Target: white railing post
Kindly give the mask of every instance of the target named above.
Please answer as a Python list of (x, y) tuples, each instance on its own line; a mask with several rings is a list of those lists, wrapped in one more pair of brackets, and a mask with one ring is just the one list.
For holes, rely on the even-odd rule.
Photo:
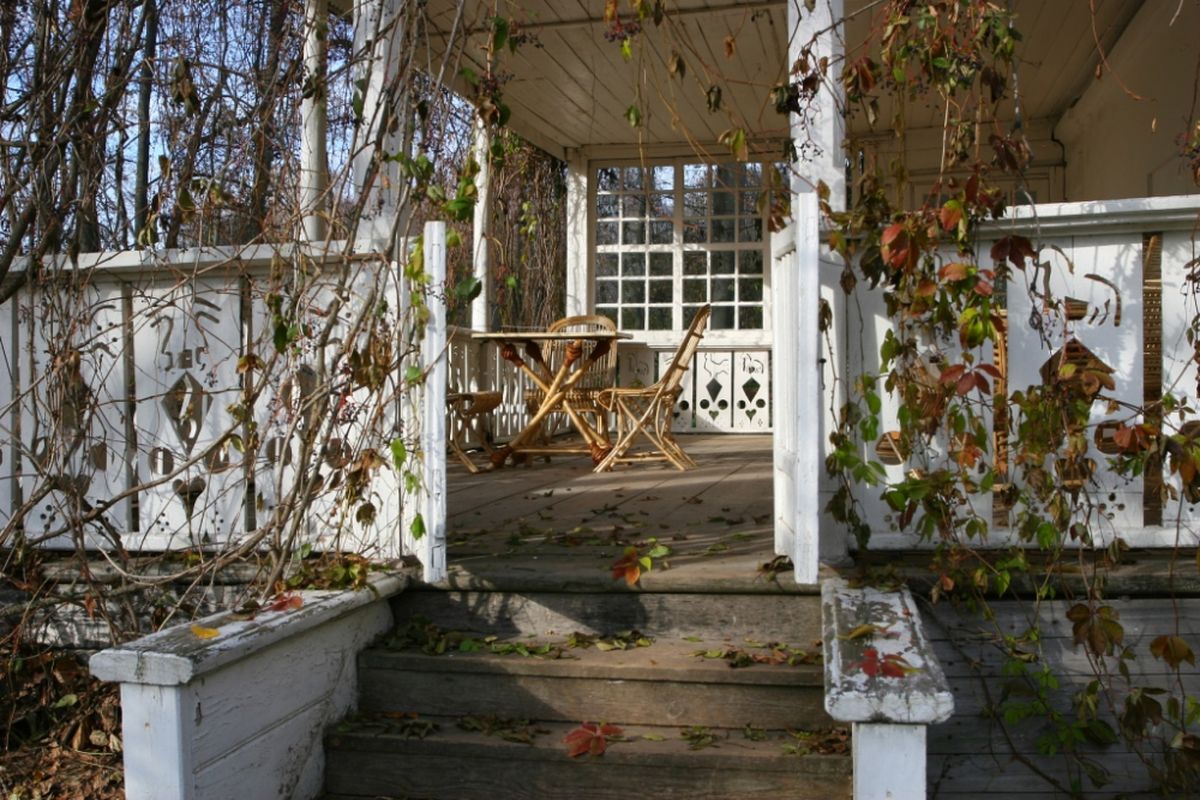
[(897, 724), (854, 722), (852, 726), (853, 800), (915, 800), (926, 796), (927, 726), (923, 724)]
[[(954, 697), (933, 649), (923, 633), (919, 610), (908, 588), (892, 592), (867, 587), (853, 588), (843, 579), (829, 579), (822, 584), (822, 641), (825, 676), (825, 710), (835, 721), (852, 723), (853, 800), (918, 800), (926, 796), (926, 727), (948, 720), (954, 712)], [(898, 676), (886, 674), (888, 663), (904, 663), (906, 669)], [(886, 636), (859, 635), (865, 624), (886, 632)]]
[[(447, 440), (446, 414), (447, 370), (446, 344), (447, 340), (446, 307), (438, 290), (428, 301), (428, 314), (421, 346), (421, 364), (424, 380), (421, 391), (420, 450), (422, 477), (420, 511), (424, 524), (425, 534), (414, 543), (424, 568), (426, 582), (436, 582), (444, 577), (446, 569), (445, 533), (446, 523), (446, 462)], [(446, 224), (442, 222), (427, 222), (424, 229), (424, 264), (430, 286), (441, 289), (446, 282)]]
[(474, 135), (474, 156), (478, 165), (478, 172), (475, 181), (477, 193), (474, 211), (473, 240), (474, 277), (480, 281), (481, 293), (471, 304), (471, 327), (476, 330), (484, 331), (489, 329), (493, 290), (490, 265), (490, 220), (491, 216), (490, 199), (490, 135), (487, 127), (477, 120)]

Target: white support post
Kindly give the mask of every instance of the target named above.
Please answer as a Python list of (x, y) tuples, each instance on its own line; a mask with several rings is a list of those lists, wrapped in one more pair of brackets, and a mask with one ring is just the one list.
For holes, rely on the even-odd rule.
[[(807, 551), (827, 562), (844, 560), (847, 546), (845, 536), (830, 529), (820, 536), (820, 509), (826, 504), (821, 495), (824, 472), (822, 468), (828, 441), (827, 419), (823, 408), (830, 385), (823, 361), (819, 320), (823, 273), (829, 275), (830, 257), (820, 248), (819, 219), (811, 219), (806, 215), (818, 214), (814, 195), (820, 182), (829, 187), (829, 201), (835, 210), (844, 208), (845, 190), (844, 121), (841, 114), (841, 88), (835, 79), (823, 85), (817, 109), (803, 120), (793, 113), (790, 132), (797, 142), (804, 141), (814, 146), (817, 154), (813, 161), (799, 164), (792, 176), (793, 207), (797, 216), (798, 307), (788, 307), (786, 297), (773, 313), (793, 315), (799, 328), (797, 377), (799, 389), (793, 409), (780, 409), (800, 420), (810, 440), (799, 444), (797, 513), (797, 552)], [(807, 51), (813, 68), (824, 57), (838, 64), (842, 46), (840, 33), (834, 26), (844, 15), (844, 0), (820, 0), (810, 13), (800, 0), (788, 0), (789, 43), (789, 68)], [(797, 582), (816, 583), (815, 559), (795, 560)]]
[(327, 231), (327, 199), (329, 183), (326, 140), (327, 124), (327, 55), (328, 23), (327, 0), (306, 0), (304, 36), (304, 95), (301, 102), (301, 115), (303, 127), (301, 142), (301, 206), (305, 239), (313, 242), (324, 241)]
[(490, 221), (491, 217), (490, 176), (491, 171), (490, 156), (490, 135), (485, 125), (476, 119), (474, 146), (474, 156), (479, 168), (475, 179), (476, 191), (473, 226), (473, 276), (481, 282), (481, 292), (473, 302), (471, 310), (471, 326), (474, 330), (485, 331), (490, 329), (490, 313), (493, 297), (490, 262)]
[[(441, 580), (446, 574), (446, 459), (447, 447), (446, 402), (448, 371), (446, 306), (435, 296), (428, 306), (428, 316), (421, 348), (421, 365), (423, 374), (421, 434), (422, 492), (421, 511), (425, 529), (424, 536), (415, 543), (424, 569), (424, 579), (431, 583)], [(443, 287), (446, 280), (446, 224), (442, 222), (427, 222), (424, 229), (424, 262), (429, 284), (434, 287)]]
[[(813, 161), (797, 165), (792, 184), (793, 193), (815, 192), (819, 182), (823, 182), (830, 188), (830, 203), (836, 211), (844, 208), (845, 188), (844, 121), (841, 113), (843, 94), (840, 82), (831, 76), (821, 88), (818, 103), (811, 114), (802, 121), (798, 115), (791, 115), (791, 131), (794, 141), (806, 140), (815, 146), (817, 154)], [(789, 45), (788, 69), (799, 60), (805, 49), (809, 48), (810, 62), (815, 69), (821, 58), (828, 58), (831, 64), (840, 64), (842, 53), (842, 36), (834, 25), (844, 18), (844, 0), (818, 0), (812, 12), (807, 11), (802, 0), (788, 0)], [(802, 76), (789, 76), (794, 79)]]
[(352, 167), (356, 188), (368, 194), (357, 236), (360, 240), (389, 241), (397, 222), (399, 207), (397, 196), (400, 179), (398, 163), (379, 157), (393, 155), (403, 147), (403, 134), (399, 121), (391, 118), (394, 111), (388, 101), (388, 88), (397, 69), (399, 43), (403, 38), (402, 24), (396, 13), (395, 0), (354, 0), (354, 65), (355, 88), (361, 102), (361, 122), (356, 128), (351, 150)]
[(590, 314), (589, 256), (588, 235), (590, 214), (589, 203), (589, 174), (587, 158), (577, 150), (567, 153), (566, 216), (567, 220), (566, 287), (566, 306), (565, 311), (567, 316)]
[(926, 724), (895, 724), (855, 722), (852, 726), (853, 800), (915, 800), (926, 797)]

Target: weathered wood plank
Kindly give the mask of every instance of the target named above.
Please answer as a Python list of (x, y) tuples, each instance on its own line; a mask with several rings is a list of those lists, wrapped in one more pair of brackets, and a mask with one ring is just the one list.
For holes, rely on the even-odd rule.
[[(923, 609), (927, 632), (948, 675), (955, 697), (955, 715), (945, 724), (931, 727), (928, 744), (930, 759), (928, 779), (931, 793), (936, 786), (940, 796), (978, 796), (985, 793), (1007, 796), (1043, 796), (1051, 787), (1015, 756), (1027, 759), (1056, 778), (1067, 780), (1069, 762), (1065, 757), (1049, 758), (1039, 754), (1038, 739), (1049, 730), (1046, 718), (1035, 716), (1002, 729), (997, 707), (1003, 700), (1020, 707), (1036, 699), (1026, 683), (1001, 673), (1006, 656), (986, 631), (992, 624), (945, 604)], [(1110, 601), (1126, 631), (1126, 644), (1135, 646), (1140, 656), (1129, 664), (1135, 686), (1164, 688), (1176, 694), (1182, 689), (1193, 696), (1200, 690), (1200, 675), (1187, 664), (1178, 676), (1149, 654), (1148, 644), (1156, 635), (1178, 631), (1187, 639), (1200, 631), (1200, 599), (1178, 599), (1178, 614), (1164, 611), (1164, 600), (1136, 599)], [(1074, 645), (1070, 622), (1064, 616), (1072, 601), (1045, 602), (1040, 609), (1041, 653), (1059, 685), (1047, 692), (1047, 700), (1069, 720), (1074, 718), (1073, 697), (1097, 677), (1083, 649)], [(1136, 796), (1150, 788), (1150, 777), (1140, 758), (1120, 745), (1105, 747), (1083, 743), (1079, 751), (1110, 771), (1113, 782), (1102, 790), (1105, 797), (1124, 791)], [(995, 623), (1004, 634), (1019, 635), (1029, 627), (1029, 605), (1012, 601), (992, 602)], [(1110, 657), (1108, 667), (1114, 676), (1112, 706), (1120, 713), (1127, 693)], [(1115, 727), (1107, 701), (1102, 701), (1102, 717)], [(1041, 670), (1042, 663), (1030, 663), (1029, 670)], [(1085, 776), (1083, 789), (1095, 791)]]
[(829, 727), (834, 724), (822, 711), (823, 687), (820, 666), (757, 665), (733, 670), (726, 661), (693, 656), (694, 651), (730, 646), (717, 641), (684, 642), (659, 640), (647, 647), (623, 651), (571, 650), (562, 658), (544, 659), (486, 653), (453, 653), (434, 657), (412, 651), (370, 650), (359, 659), (364, 712), (416, 712), (420, 714), (482, 715), (568, 722), (581, 719), (619, 720), (622, 724), (700, 725), (727, 728), (756, 727), (806, 729)]
[(499, 635), (565, 636), (576, 631), (591, 634), (612, 635), (622, 630), (637, 630), (655, 637), (711, 636), (716, 632), (727, 631), (731, 637), (750, 637), (762, 641), (782, 641), (808, 648), (821, 636), (819, 598), (788, 593), (722, 594), (631, 592), (607, 593), (563, 593), (524, 591), (517, 593), (416, 591), (403, 594), (393, 602), (397, 620), (406, 620), (417, 614), (448, 630), (490, 632)]
[[(440, 730), (422, 741), (384, 733), (357, 732), (352, 729), (332, 733), (328, 740), (327, 792), (363, 797), (385, 795), (492, 800), (501, 785), (507, 798), (533, 800), (567, 795), (580, 800), (617, 800), (653, 788), (654, 797), (705, 800), (743, 798), (761, 794), (805, 800), (849, 798), (849, 759), (845, 756), (785, 756), (777, 733), (761, 743), (742, 739), (740, 732), (703, 750), (689, 750), (676, 727), (627, 726), (624, 733), (631, 741), (611, 744), (602, 758), (567, 759), (562, 739), (573, 725), (545, 724), (531, 745), (504, 741), (498, 737), (483, 737), (458, 730), (452, 720), (442, 718)], [(645, 740), (645, 733), (663, 741)]]

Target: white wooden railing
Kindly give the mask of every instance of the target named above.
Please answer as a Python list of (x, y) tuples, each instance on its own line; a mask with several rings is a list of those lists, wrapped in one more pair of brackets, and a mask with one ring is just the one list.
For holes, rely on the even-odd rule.
[[(1037, 275), (1038, 286), (1048, 276), (1051, 295), (1071, 299), (1075, 310), (1072, 321), (1046, 315), (1032, 304), (1025, 281), (1035, 279), (1032, 271), (1015, 271), (1007, 293), (1007, 351), (1004, 355), (1008, 393), (1041, 382), (1040, 369), (1072, 338), (1112, 370), (1115, 389), (1102, 393), (1130, 406), (1112, 409), (1103, 401), (1092, 404), (1088, 456), (1098, 465), (1089, 489), (1103, 506), (1097, 511), (1102, 544), (1118, 536), (1134, 547), (1200, 544), (1200, 504), (1164, 502), (1157, 513), (1154, 502), (1146, 503), (1146, 479), (1116, 475), (1107, 467), (1113, 451), (1095, 431), (1113, 420), (1128, 420), (1128, 407), (1142, 407), (1167, 392), (1197, 407), (1196, 351), (1186, 335), (1200, 297), (1197, 227), (1200, 216), (1200, 195), (1098, 202), (1053, 204), (1015, 209), (1008, 219), (985, 226), (977, 251), (986, 265), (993, 240), (1012, 234), (1023, 235), (1041, 249), (1039, 259), (1050, 266)], [(878, 370), (878, 347), (890, 325), (877, 293), (861, 292), (847, 308), (846, 340), (853, 343), (838, 360), (847, 377)], [(859, 494), (873, 528), (872, 547), (922, 547), (913, 534), (896, 531), (879, 489), (862, 489)], [(896, 429), (897, 398), (883, 391), (883, 431)], [(973, 499), (977, 514), (992, 517), (992, 497), (984, 495)], [(914, 464), (903, 463), (886, 466), (889, 481), (899, 481)], [(1001, 525), (990, 536), (991, 543), (1002, 544), (1013, 539)], [(876, 458), (873, 441), (864, 447), (865, 456)], [(1168, 475), (1163, 479), (1178, 490), (1178, 478)]]
[[(306, 425), (318, 424), (303, 412), (317, 391), (334, 400), (337, 412), (320, 439), (327, 483), (307, 508), (302, 531), (309, 541), (390, 556), (399, 555), (403, 513), (398, 474), (381, 468), (370, 497), (376, 518), (365, 526), (338, 499), (333, 480), (345, 457), (373, 447), (386, 457), (392, 437), (419, 439), (422, 414), (405, 401), (405, 376), (398, 369), (372, 394), (350, 382), (344, 358), (334, 363), (331, 355), (348, 335), (364, 347), (367, 333), (354, 323), (361, 308), (377, 308), (398, 351), (410, 340), (402, 329), (408, 297), (399, 270), (385, 248), (368, 243), (354, 248), (337, 243), (306, 248), (264, 246), (150, 253), (145, 251), (87, 256), (70, 272), (61, 268), (62, 281), (35, 280), (0, 311), (0, 526), (24, 503), (31, 505), (24, 522), (24, 536), (51, 546), (75, 546), (82, 530), (86, 546), (111, 548), (118, 537), (126, 550), (161, 550), (237, 543), (252, 533), (296, 483), (299, 438)], [(288, 294), (298, 275), (316, 276), (286, 321), (298, 335), (277, 353), (271, 297)], [(323, 348), (310, 334), (333, 327)], [(256, 397), (250, 388), (272, 374)], [(56, 487), (39, 498), (38, 486)]]

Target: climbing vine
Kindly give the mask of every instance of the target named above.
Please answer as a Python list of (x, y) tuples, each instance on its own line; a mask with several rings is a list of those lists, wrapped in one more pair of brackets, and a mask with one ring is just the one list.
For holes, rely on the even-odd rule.
[[(835, 410), (837, 421), (826, 466), (840, 483), (828, 509), (868, 549), (873, 526), (862, 501), (867, 493), (880, 493), (894, 526), (932, 543), (930, 597), (977, 609), (1002, 657), (1003, 694), (991, 699), (1000, 725), (1035, 731), (1038, 754), (1067, 756), (1066, 773), (1052, 775), (1015, 750), (1013, 755), (1056, 789), (1074, 795), (1110, 782), (1109, 771), (1097, 752), (1119, 742), (1142, 758), (1155, 785), (1169, 792), (1193, 791), (1200, 774), (1199, 707), (1180, 670), (1196, 662), (1191, 643), (1178, 631), (1135, 646), (1106, 591), (1108, 570), (1123, 558), (1115, 510), (1100, 491), (1096, 476), (1105, 467), (1129, 478), (1164, 469), (1180, 477), (1184, 498), (1194, 496), (1196, 478), (1193, 412), (1183, 395), (1165, 392), (1160, 403), (1139, 405), (1118, 399), (1111, 369), (1071, 337), (1045, 364), (1040, 383), (1010, 391), (1002, 359), (1011, 326), (1028, 324), (1007, 314), (1013, 292), (1027, 293), (1036, 334), (1047, 344), (1085, 314), (1074, 299), (1052, 293), (1050, 273), (1076, 269), (1063, 251), (1001, 227), (1012, 185), (1022, 190), (1031, 152), (1022, 132), (1014, 76), (1019, 35), (1014, 16), (1001, 4), (976, 0), (948, 2), (890, 2), (880, 5), (870, 45), (849, 53), (839, 75), (847, 114), (893, 131), (894, 160), (877, 164), (853, 137), (846, 143), (855, 172), (845, 208), (821, 186), (822, 209), (829, 224), (828, 246), (846, 264), (840, 283), (851, 303), (875, 296), (891, 324), (876, 354), (863, 357), (878, 368), (846, 377), (848, 402)], [(1042, 648), (1049, 600), (1063, 599), (1074, 642), (1095, 675), (1082, 691), (1064, 699), (1054, 660)], [(911, 110), (932, 107), (942, 119), (937, 176), (923, 186), (911, 177), (904, 159)], [(1018, 604), (1029, 624), (1023, 631), (989, 625), (1001, 600)], [(799, 94), (812, 74), (811, 58), (796, 64), (787, 94)], [(1148, 660), (1167, 673), (1166, 685), (1138, 673)], [(983, 549), (1006, 528), (1015, 547)], [(1091, 456), (1093, 438), (1111, 458), (1106, 466)], [(1116, 417), (1097, 429), (1094, 407)], [(903, 466), (903, 476), (889, 479), (884, 464)], [(1181, 499), (1173, 487), (1162, 485), (1166, 502)], [(883, 411), (888, 394), (896, 403), (891, 417)], [(1118, 325), (1122, 298), (1113, 288)]]

